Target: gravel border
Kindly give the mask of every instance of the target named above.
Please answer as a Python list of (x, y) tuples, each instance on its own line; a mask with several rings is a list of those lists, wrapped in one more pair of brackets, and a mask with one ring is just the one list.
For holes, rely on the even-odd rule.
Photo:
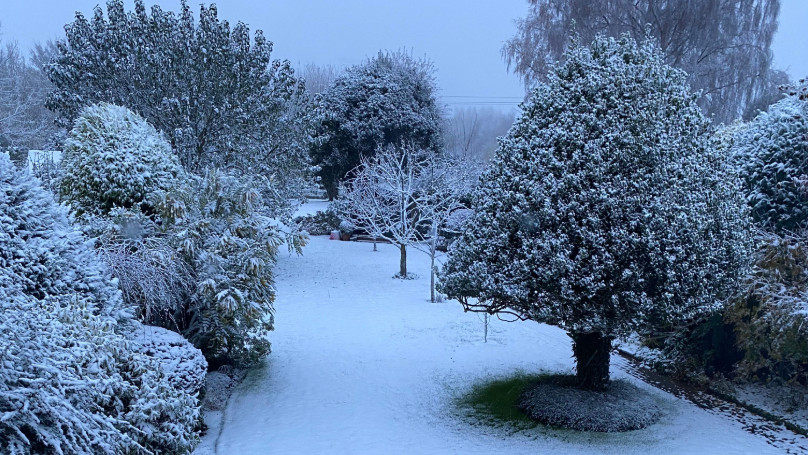
[(550, 376), (525, 389), (518, 400), (518, 408), (532, 418), (547, 425), (583, 431), (602, 432), (624, 432), (642, 429), (656, 422), (662, 417), (663, 413), (653, 395), (626, 380), (616, 380), (611, 382), (607, 391), (601, 392), (580, 389), (574, 386), (574, 376)]

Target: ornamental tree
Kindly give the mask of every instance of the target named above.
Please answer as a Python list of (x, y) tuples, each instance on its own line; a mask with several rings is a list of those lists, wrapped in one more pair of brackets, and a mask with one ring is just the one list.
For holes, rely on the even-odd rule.
[(331, 200), (336, 197), (339, 184), (349, 172), (361, 163), (362, 159), (372, 157), (377, 150), (391, 144), (396, 145), (403, 143), (412, 144), (417, 148), (436, 151), (441, 145), (441, 113), (436, 97), (436, 88), (434, 80), (434, 68), (429, 61), (415, 59), (404, 52), (384, 53), (380, 52), (376, 57), (346, 70), (319, 97), (314, 120), (316, 131), (312, 154), (313, 161), (319, 168), (318, 175)]
[(639, 44), (626, 35), (618, 39), (597, 37), (588, 48), (573, 40), (563, 63), (556, 66), (546, 82), (537, 86), (523, 108), (523, 114), (504, 138), (472, 199), (474, 212), (468, 229), (455, 245), (441, 275), (439, 288), (469, 311), (504, 314), (559, 326), (571, 335), (579, 385), (585, 388), (604, 389), (609, 382), (609, 356), (614, 339), (715, 309), (745, 271), (751, 244), (747, 211), (727, 157), (714, 151), (709, 134), (710, 123), (700, 112), (683, 71), (667, 66), (656, 44), (648, 38)]
[(768, 112), (762, 112), (744, 128), (739, 130), (732, 140), (731, 151), (741, 163), (746, 192), (754, 220), (768, 230), (780, 233), (804, 228), (808, 217), (806, 206), (808, 202), (808, 80), (804, 79), (799, 84), (787, 89), (785, 98), (769, 107)]

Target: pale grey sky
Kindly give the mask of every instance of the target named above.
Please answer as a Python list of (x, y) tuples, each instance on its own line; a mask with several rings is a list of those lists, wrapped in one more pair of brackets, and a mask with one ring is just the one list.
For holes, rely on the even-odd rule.
[[(290, 59), (294, 64), (311, 62), (341, 66), (356, 63), (382, 49), (410, 48), (417, 56), (425, 55), (435, 62), (444, 101), (454, 105), (462, 103), (487, 104), (505, 107), (515, 105), (523, 90), (518, 78), (508, 72), (500, 54), (501, 45), (515, 32), (514, 20), (527, 12), (526, 0), (339, 0), (218, 0), (219, 17), (234, 22), (240, 20), (250, 25), (251, 29), (262, 29), (275, 46), (274, 57)], [(94, 6), (105, 0), (0, 0), (0, 18), (3, 40), (17, 39), (25, 48), (34, 42), (63, 35), (63, 26), (72, 20), (76, 9), (90, 17)], [(782, 0), (780, 28), (773, 47), (777, 66), (788, 69), (793, 79), (808, 76), (808, 0)], [(179, 0), (146, 0), (147, 5), (158, 4), (167, 9), (178, 9)], [(126, 0), (127, 8), (132, 8), (132, 0)], [(192, 0), (192, 6), (201, 2)]]

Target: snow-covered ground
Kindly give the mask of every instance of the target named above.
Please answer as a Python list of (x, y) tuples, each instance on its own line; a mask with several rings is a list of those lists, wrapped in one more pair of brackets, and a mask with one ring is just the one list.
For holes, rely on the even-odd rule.
[[(509, 323), (493, 320), (488, 343), (484, 343), (482, 317), (464, 313), (457, 302), (429, 303), (428, 256), (414, 251), (409, 254), (409, 268), (422, 278), (406, 282), (390, 278), (398, 269), (398, 250), (392, 245), (380, 244), (378, 253), (367, 243), (331, 241), (324, 237), (313, 237), (301, 256), (283, 254), (277, 267), (276, 331), (272, 334), (273, 350), (265, 367), (251, 371), (233, 395), (225, 411), (223, 428), (218, 428), (216, 412), (209, 415), (212, 427), (197, 454), (532, 454), (760, 454), (783, 453), (760, 437), (746, 432), (739, 423), (700, 409), (687, 401), (657, 391), (665, 402), (670, 415), (646, 430), (614, 435), (581, 433), (548, 430), (510, 435), (482, 426), (472, 426), (458, 418), (452, 400), (481, 379), (521, 371), (569, 370), (573, 367), (569, 338), (559, 329), (528, 322)], [(613, 377), (630, 377), (614, 366)]]

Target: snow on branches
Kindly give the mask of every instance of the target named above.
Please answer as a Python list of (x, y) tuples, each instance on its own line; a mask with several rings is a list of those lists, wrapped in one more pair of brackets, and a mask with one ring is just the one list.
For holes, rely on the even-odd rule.
[[(418, 149), (411, 145), (389, 146), (379, 149), (374, 157), (363, 159), (361, 165), (351, 172), (352, 177), (347, 181), (342, 190), (343, 196), (339, 203), (340, 210), (349, 224), (365, 230), (374, 237), (384, 239), (398, 246), (401, 251), (399, 278), (407, 278), (406, 247), (410, 246), (430, 252), (434, 259), (435, 247), (439, 229), (445, 226), (451, 214), (462, 207), (460, 197), (467, 188), (467, 175), (464, 168), (434, 153)], [(429, 244), (422, 243), (431, 239)]]
[(79, 233), (69, 225), (66, 208), (56, 204), (51, 197), (27, 171), (15, 169), (8, 158), (3, 154), (0, 159), (0, 334), (0, 447), (12, 454), (47, 453), (82, 454), (112, 454), (132, 452), (189, 453), (198, 441), (197, 422), (200, 411), (196, 397), (184, 390), (174, 388), (166, 379), (158, 362), (135, 351), (123, 334), (138, 327), (123, 303), (115, 282)]
[[(575, 335), (576, 356), (610, 349), (610, 339), (660, 323), (670, 323), (716, 307), (745, 273), (751, 246), (747, 211), (727, 157), (713, 150), (708, 125), (686, 83), (686, 74), (665, 64), (656, 44), (649, 39), (638, 44), (626, 36), (619, 39), (599, 37), (588, 47), (573, 43), (566, 55), (565, 62), (556, 67), (545, 84), (537, 86), (509, 134), (501, 140), (497, 154), (472, 198), (475, 212), (468, 229), (452, 250), (440, 283), (444, 293), (463, 302), (467, 309), (512, 315), (560, 326)], [(586, 374), (580, 379), (599, 388), (609, 371), (600, 368), (593, 379)]]

